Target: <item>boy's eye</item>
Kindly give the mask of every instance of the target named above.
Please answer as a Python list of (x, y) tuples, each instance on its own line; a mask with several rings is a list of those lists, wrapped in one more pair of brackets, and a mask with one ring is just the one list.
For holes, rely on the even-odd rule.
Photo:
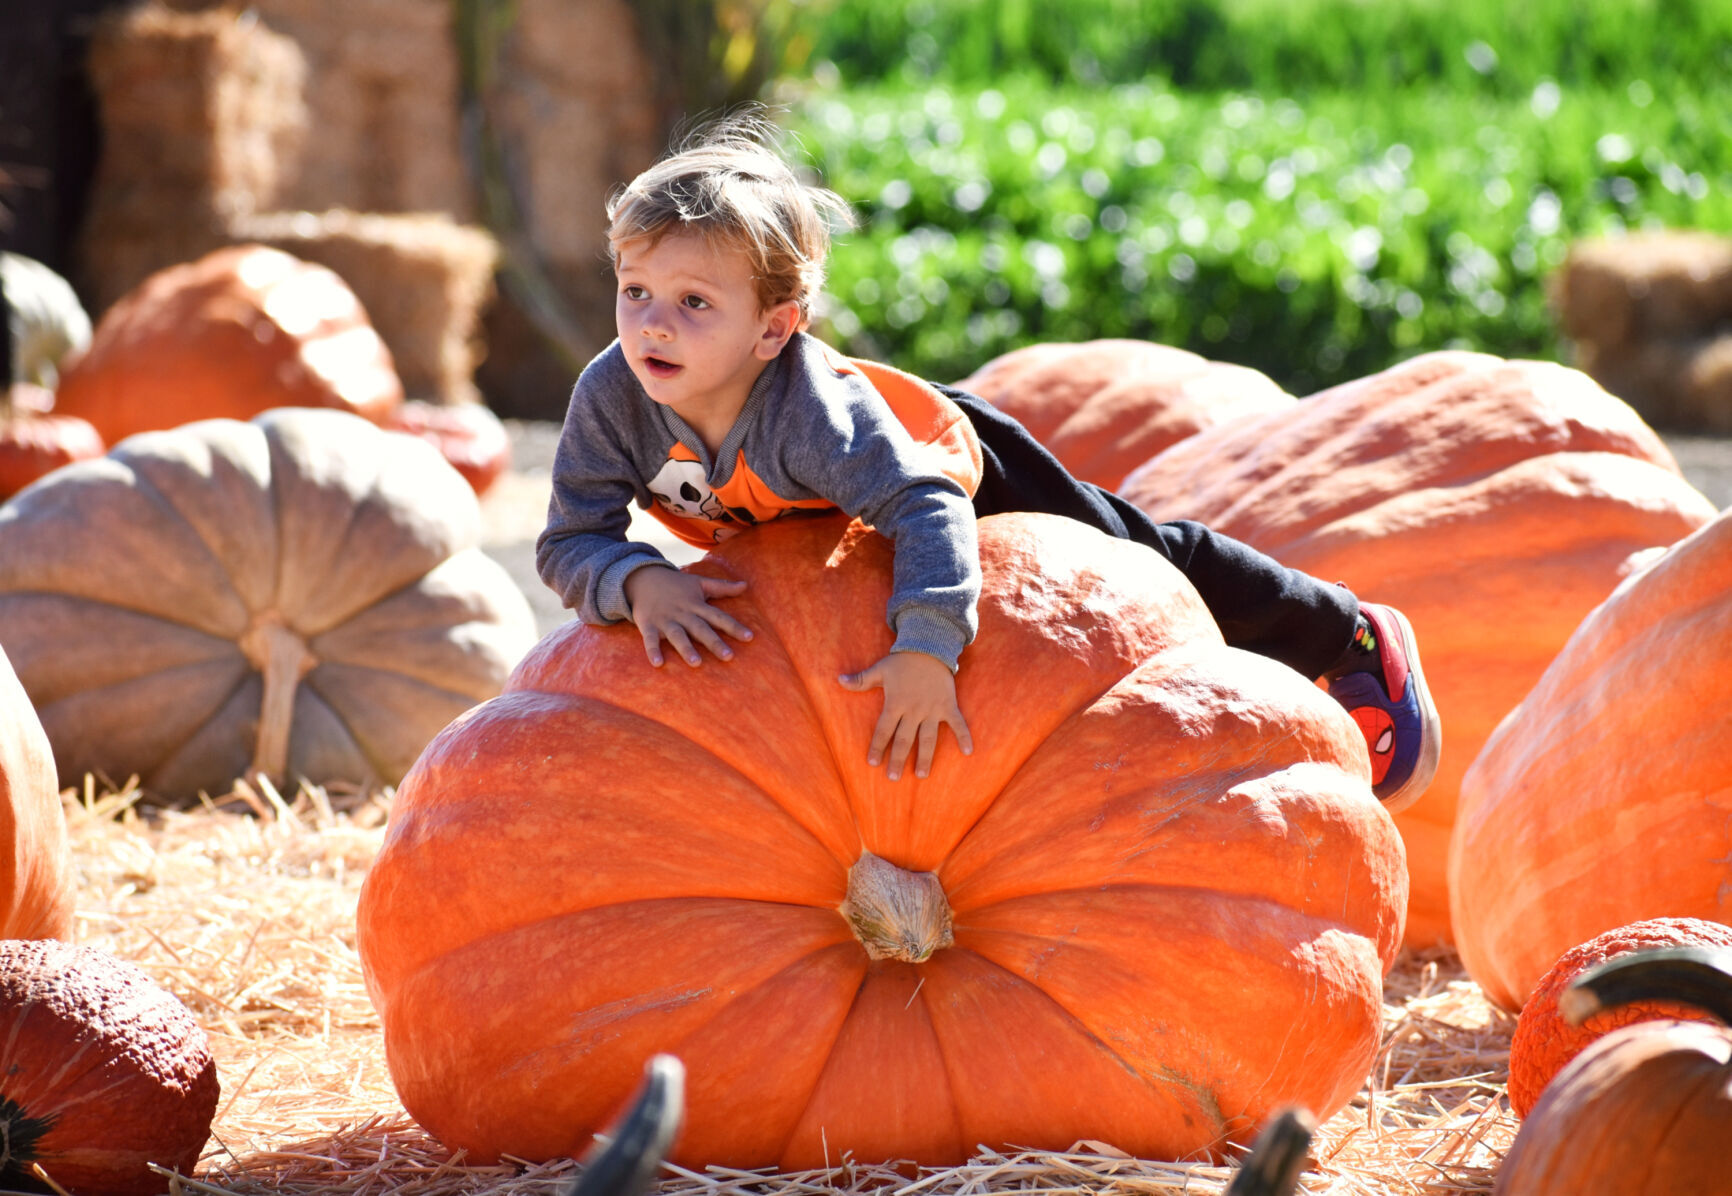
[(637, 300), (646, 297), (647, 293), (642, 286), (631, 284), (622, 288), (623, 294), (630, 299)]
[(686, 295), (683, 301), (685, 305), (691, 308), (700, 310), (709, 307), (707, 300), (697, 295)]

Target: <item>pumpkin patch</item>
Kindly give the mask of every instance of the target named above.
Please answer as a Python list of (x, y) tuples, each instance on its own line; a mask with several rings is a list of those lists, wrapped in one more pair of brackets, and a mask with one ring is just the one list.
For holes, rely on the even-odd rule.
[(676, 1054), (687, 1068), (686, 1123), (673, 1156), (688, 1164), (809, 1167), (842, 1157), (960, 1162), (981, 1143), (1063, 1147), (1086, 1134), (1148, 1158), (1217, 1156), (1289, 1103), (1333, 1113), (1359, 1088), (1379, 1042), (1381, 979), (1399, 944), (1406, 881), (1399, 835), (1370, 792), (1364, 741), (1338, 705), (1282, 665), (1226, 647), (1193, 589), (1158, 556), (1052, 516), (1008, 515), (982, 520), (981, 635), (965, 653), (957, 684), (977, 747), (969, 759), (943, 743), (930, 777), (891, 781), (864, 761), (878, 702), (836, 682), (888, 650), (889, 543), (837, 517), (780, 522), (730, 540), (689, 569), (748, 581), (729, 609), (755, 632), (732, 662), (654, 670), (632, 627), (562, 626), (523, 660), (502, 695), (463, 714), (431, 743), (397, 790), (384, 845), (361, 890), (359, 952), (399, 1097), (423, 1127), (476, 1159), (576, 1154), (630, 1094), (651, 1055)]
[(536, 634), (527, 601), (503, 568), (476, 548), (480, 517), (474, 493), (430, 445), (342, 412), (284, 407), (250, 421), (212, 420), (131, 438), (100, 459), (68, 466), (0, 508), (0, 637), (48, 734), (63, 782), (77, 786), (87, 772), (120, 778), (136, 774), (148, 790), (176, 800), (225, 791), (236, 778), (262, 773), (277, 781), (389, 783), (400, 777), (433, 734), (464, 709), (494, 694)]
[(1658, 916), (1732, 922), (1732, 842), (1727, 833), (1732, 814), (1732, 724), (1720, 692), (1732, 658), (1732, 515), (1725, 514), (1646, 562), (1587, 616), (1527, 696), (1498, 727), (1463, 779), (1459, 817), (1449, 859), (1453, 917), (1462, 961), (1493, 1001), (1515, 1010), (1561, 953), (1610, 929)]
[[(1631, 553), (1675, 542), (1714, 518), (1714, 506), (1683, 479), (1669, 450), (1632, 409), (1579, 372), (1558, 365), (1453, 351), (1425, 354), (1375, 375), (1327, 390), (1277, 412), (1198, 432), (1137, 468), (1120, 491), (1156, 519), (1195, 519), (1326, 581), (1343, 581), (1363, 599), (1396, 605), (1412, 622), (1444, 731), (1439, 770), (1426, 794), (1395, 818), (1408, 847), (1412, 884), (1407, 941), (1418, 947), (1451, 940), (1448, 849), (1463, 775), (1499, 722), (1522, 699), (1580, 622), (1629, 571)], [(1548, 944), (1531, 981), (1578, 937)], [(1532, 722), (1511, 729), (1515, 739), (1535, 731)]]

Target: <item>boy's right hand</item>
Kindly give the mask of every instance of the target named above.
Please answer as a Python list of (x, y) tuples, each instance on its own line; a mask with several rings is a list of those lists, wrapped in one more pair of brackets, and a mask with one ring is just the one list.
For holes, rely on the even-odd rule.
[(702, 662), (694, 640), (722, 661), (731, 660), (734, 652), (719, 632), (742, 642), (750, 641), (753, 633), (742, 623), (709, 603), (710, 598), (737, 596), (747, 587), (744, 581), (716, 579), (685, 573), (670, 567), (655, 565), (635, 569), (627, 576), (623, 589), (631, 610), (632, 622), (640, 629), (649, 663), (660, 668), (664, 662), (662, 647), (663, 640), (691, 666), (696, 667)]

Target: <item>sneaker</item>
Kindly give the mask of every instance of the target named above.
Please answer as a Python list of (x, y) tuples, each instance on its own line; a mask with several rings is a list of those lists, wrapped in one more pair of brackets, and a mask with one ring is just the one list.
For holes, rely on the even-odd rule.
[(1360, 607), (1363, 667), (1349, 666), (1328, 681), (1328, 692), (1352, 715), (1365, 737), (1370, 752), (1373, 792), (1391, 814), (1411, 806), (1430, 784), (1438, 765), (1441, 743), (1440, 721), (1425, 681), (1411, 625), (1402, 612), (1385, 605), (1362, 603)]

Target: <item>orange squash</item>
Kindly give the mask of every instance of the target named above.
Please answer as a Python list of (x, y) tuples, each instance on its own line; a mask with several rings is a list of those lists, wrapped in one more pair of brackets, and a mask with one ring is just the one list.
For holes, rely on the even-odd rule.
[(276, 782), (393, 783), (437, 731), (464, 709), (494, 694), (536, 636), (529, 604), (508, 573), (477, 546), (481, 521), (476, 496), (429, 444), (338, 411), (283, 407), (248, 421), (210, 420), (129, 438), (101, 459), (66, 466), (0, 507), (0, 636), (46, 730), (64, 783), (75, 785), (90, 771), (121, 781), (135, 773), (154, 795), (175, 800), (224, 791), (237, 778), (263, 772)]
[(0, 500), (6, 499), (40, 477), (67, 463), (102, 456), (107, 448), (93, 426), (79, 417), (53, 413), (53, 393), (41, 387), (20, 383), (0, 393)]
[(781, 521), (729, 540), (688, 569), (749, 583), (728, 608), (756, 633), (729, 664), (651, 669), (634, 628), (567, 624), (542, 640), (498, 697), (469, 711), (433, 740), (397, 791), (384, 844), (358, 900), (358, 947), (403, 1105), (442, 1142), (480, 1159), (577, 1154), (631, 1091), (652, 1054), (674, 1053), (687, 1067), (686, 1124), (673, 1156), (689, 1165), (812, 1167), (842, 1158), (958, 1163), (981, 1143), (1062, 1148), (1089, 1136), (1150, 1157), (1218, 1155), (1288, 1103), (1333, 1113), (1359, 1089), (1379, 1042), (1381, 979), (1397, 951), (1406, 880), (1399, 835), (1371, 794), (1364, 741), (1341, 708), (1286, 668), (1226, 646), (1193, 589), (1157, 555), (1049, 515), (1003, 515), (981, 521), (980, 635), (963, 655), (957, 686), (977, 747), (970, 758), (943, 743), (930, 776), (892, 781), (864, 761), (879, 702), (836, 681), (888, 651), (889, 543), (837, 517)]
[(163, 429), (206, 418), (248, 419), (270, 408), (283, 406), (332, 407), (381, 423), (404, 399), (392, 357), (350, 287), (333, 271), (263, 245), (245, 244), (221, 248), (197, 260), (157, 271), (101, 315), (88, 348), (62, 365), (56, 405), (60, 412), (89, 420), (109, 445), (140, 431)]
[(1462, 962), (1494, 1002), (1516, 1009), (1561, 952), (1609, 929), (1653, 917), (1686, 917), (1732, 923), (1732, 730), (1724, 681), (1732, 667), (1732, 513), (1726, 513), (1656, 557), (1622, 584), (1586, 618), (1533, 688), (1497, 729), (1462, 780), (1460, 811), (1449, 858), (1453, 914)]
[(72, 865), (51, 747), (40, 721), (5, 652), (0, 649), (0, 939), (68, 938), (73, 912)]
[(168, 1189), (168, 1181), (148, 1167), (153, 1163), (190, 1176), (208, 1139), (219, 1094), (218, 1073), (205, 1033), (179, 999), (155, 983), (142, 969), (91, 947), (51, 941), (24, 942), (0, 941), (0, 1186), (9, 1191), (49, 1191), (33, 1168), (74, 1196), (153, 1196)]
[(1715, 1022), (1651, 1020), (1624, 1026), (1595, 1041), (1557, 1075), (1528, 1116), (1500, 1165), (1493, 1191), (1499, 1196), (1626, 1196), (1632, 1193), (1688, 1193), (1692, 1196), (1732, 1196), (1732, 1174), (1727, 1151), (1732, 1139), (1732, 952), (1695, 947), (1642, 950), (1613, 958), (1578, 976), (1560, 1000), (1571, 1021), (1582, 1021), (1631, 1003), (1693, 1006)]
[[(1417, 947), (1451, 939), (1446, 861), (1462, 775), (1494, 728), (1531, 687), (1579, 621), (1615, 587), (1634, 551), (1671, 543), (1714, 518), (1713, 505), (1684, 480), (1667, 448), (1634, 411), (1579, 372), (1558, 365), (1441, 351), (1320, 393), (1284, 411), (1201, 432), (1153, 458), (1127, 478), (1120, 492), (1157, 519), (1194, 518), (1327, 581), (1343, 581), (1362, 597), (1401, 608), (1413, 624), (1444, 731), (1439, 771), (1424, 797), (1396, 817), (1408, 848), (1412, 881), (1407, 940)], [(1576, 939), (1549, 947), (1548, 963)]]
[(1041, 343), (1013, 350), (990, 361), (956, 385), (985, 399), (1020, 422), (1078, 478), (1117, 490), (1127, 473), (1163, 449), (1203, 429), (1247, 415), (1268, 413), (1290, 407), (1296, 400), (1259, 372), (1243, 366), (1214, 362), (1190, 351), (1134, 339), (1106, 338), (1077, 343)]
[(1520, 1117), (1527, 1117), (1551, 1079), (1586, 1047), (1609, 1032), (1629, 1024), (1660, 1018), (1687, 1019), (1704, 1016), (1683, 1005), (1642, 1002), (1621, 1004), (1574, 1025), (1559, 1011), (1559, 998), (1573, 980), (1593, 966), (1634, 951), (1685, 946), (1732, 948), (1732, 926), (1695, 918), (1655, 918), (1616, 928), (1566, 951), (1540, 981), (1523, 1006), (1510, 1042), (1508, 1093), (1512, 1110)]
[(511, 449), (509, 437), (501, 420), (484, 404), (473, 402), (440, 405), (417, 399), (409, 399), (387, 416), (383, 426), (423, 438), (438, 448), (441, 454), (465, 479), (478, 496), (485, 494), (511, 466)]

